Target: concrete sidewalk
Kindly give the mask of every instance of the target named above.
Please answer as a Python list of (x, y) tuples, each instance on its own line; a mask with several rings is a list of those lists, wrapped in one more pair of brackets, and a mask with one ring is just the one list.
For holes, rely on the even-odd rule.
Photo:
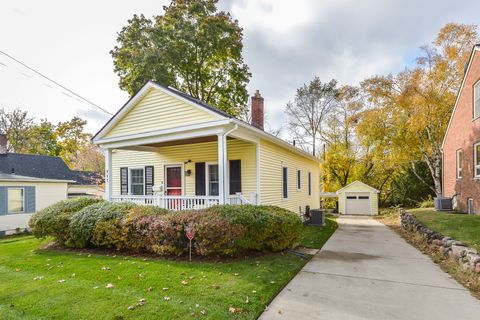
[(373, 319), (384, 320), (391, 319), (420, 320), (433, 319), (437, 320), (446, 319), (480, 320), (480, 301), (471, 296), (469, 292), (431, 261), (429, 257), (420, 253), (387, 227), (369, 217), (342, 217), (338, 218), (339, 228), (321, 250), (279, 294), (260, 318), (264, 320), (269, 319)]

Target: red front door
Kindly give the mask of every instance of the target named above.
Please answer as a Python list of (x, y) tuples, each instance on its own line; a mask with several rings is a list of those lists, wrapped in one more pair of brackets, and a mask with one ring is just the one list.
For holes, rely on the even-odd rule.
[(182, 194), (182, 170), (181, 166), (167, 166), (166, 169), (166, 194), (169, 195), (174, 195), (181, 196)]

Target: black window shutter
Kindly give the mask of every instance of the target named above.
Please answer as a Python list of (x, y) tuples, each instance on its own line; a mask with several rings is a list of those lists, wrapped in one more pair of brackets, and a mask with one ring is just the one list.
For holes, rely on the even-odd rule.
[(229, 189), (230, 195), (234, 195), (238, 192), (242, 192), (241, 187), (241, 160), (231, 160), (229, 161), (230, 173), (230, 180)]
[(126, 167), (121, 167), (120, 170), (120, 187), (121, 195), (127, 195), (128, 193), (128, 168)]
[(283, 167), (282, 171), (283, 185), (283, 198), (288, 198), (288, 171), (287, 167)]
[(145, 166), (145, 195), (153, 195), (154, 175), (154, 167), (152, 166)]
[(206, 191), (205, 186), (206, 186), (205, 167), (205, 163), (203, 162), (196, 162), (195, 165), (195, 194), (198, 196), (202, 196), (206, 195)]

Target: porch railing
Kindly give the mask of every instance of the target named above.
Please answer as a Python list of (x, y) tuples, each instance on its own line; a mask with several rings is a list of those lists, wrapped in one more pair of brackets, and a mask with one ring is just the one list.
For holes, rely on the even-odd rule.
[[(130, 202), (141, 205), (151, 205), (175, 211), (182, 210), (188, 210), (203, 209), (211, 207), (220, 203), (220, 200), (218, 196), (178, 196), (156, 195), (123, 195), (121, 196), (112, 196), (109, 201), (116, 202)], [(237, 205), (250, 203), (250, 201), (240, 194), (227, 196), (226, 203), (229, 204), (233, 204)]]

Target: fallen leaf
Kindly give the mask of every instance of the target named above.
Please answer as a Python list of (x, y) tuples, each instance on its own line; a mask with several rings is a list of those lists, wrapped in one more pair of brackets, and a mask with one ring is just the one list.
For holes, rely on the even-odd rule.
[(249, 298), (247, 295), (245, 302), (247, 305), (249, 302)]
[(150, 287), (146, 290), (149, 292), (150, 292), (154, 289), (151, 287)]
[(164, 297), (164, 301), (169, 301), (170, 299), (170, 297), (166, 296)]
[(272, 281), (269, 282), (272, 284), (274, 284), (276, 282), (272, 280)]
[(37, 276), (32, 279), (34, 280), (40, 280), (44, 278), (43, 276)]
[(73, 272), (71, 276), (72, 278), (76, 277), (76, 274), (74, 273)]
[(200, 311), (201, 314), (204, 315), (208, 312), (207, 311), (203, 309), (203, 310)]
[(57, 283), (63, 283), (67, 280), (63, 279), (61, 279), (57, 281), (59, 282)]
[(256, 290), (252, 290), (252, 293), (257, 293), (257, 291)]
[(89, 253), (87, 257), (91, 257), (91, 253), (90, 255)]
[(163, 291), (166, 291), (170, 289), (166, 287), (165, 287), (164, 286)]
[(109, 282), (106, 286), (107, 289), (110, 289), (114, 288), (114, 285), (110, 283)]
[(122, 277), (118, 276), (117, 275), (117, 280), (122, 280)]
[(111, 270), (110, 269), (110, 267), (104, 266), (100, 269), (103, 271)]
[(194, 276), (189, 276), (189, 278), (190, 280), (194, 279)]
[(93, 289), (98, 289), (100, 287), (98, 286), (94, 286)]
[(181, 283), (183, 285), (188, 285), (188, 282), (186, 280), (182, 280)]
[(129, 310), (134, 310), (135, 308), (136, 307), (132, 305), (127, 308)]
[(222, 287), (220, 286), (221, 285), (215, 284), (211, 286), (215, 289), (219, 289)]
[(239, 273), (236, 273), (233, 275), (238, 276), (239, 276)]
[(198, 307), (201, 305), (197, 304), (194, 306), (198, 308)]
[(14, 270), (17, 272), (21, 271), (21, 269), (17, 268)]

